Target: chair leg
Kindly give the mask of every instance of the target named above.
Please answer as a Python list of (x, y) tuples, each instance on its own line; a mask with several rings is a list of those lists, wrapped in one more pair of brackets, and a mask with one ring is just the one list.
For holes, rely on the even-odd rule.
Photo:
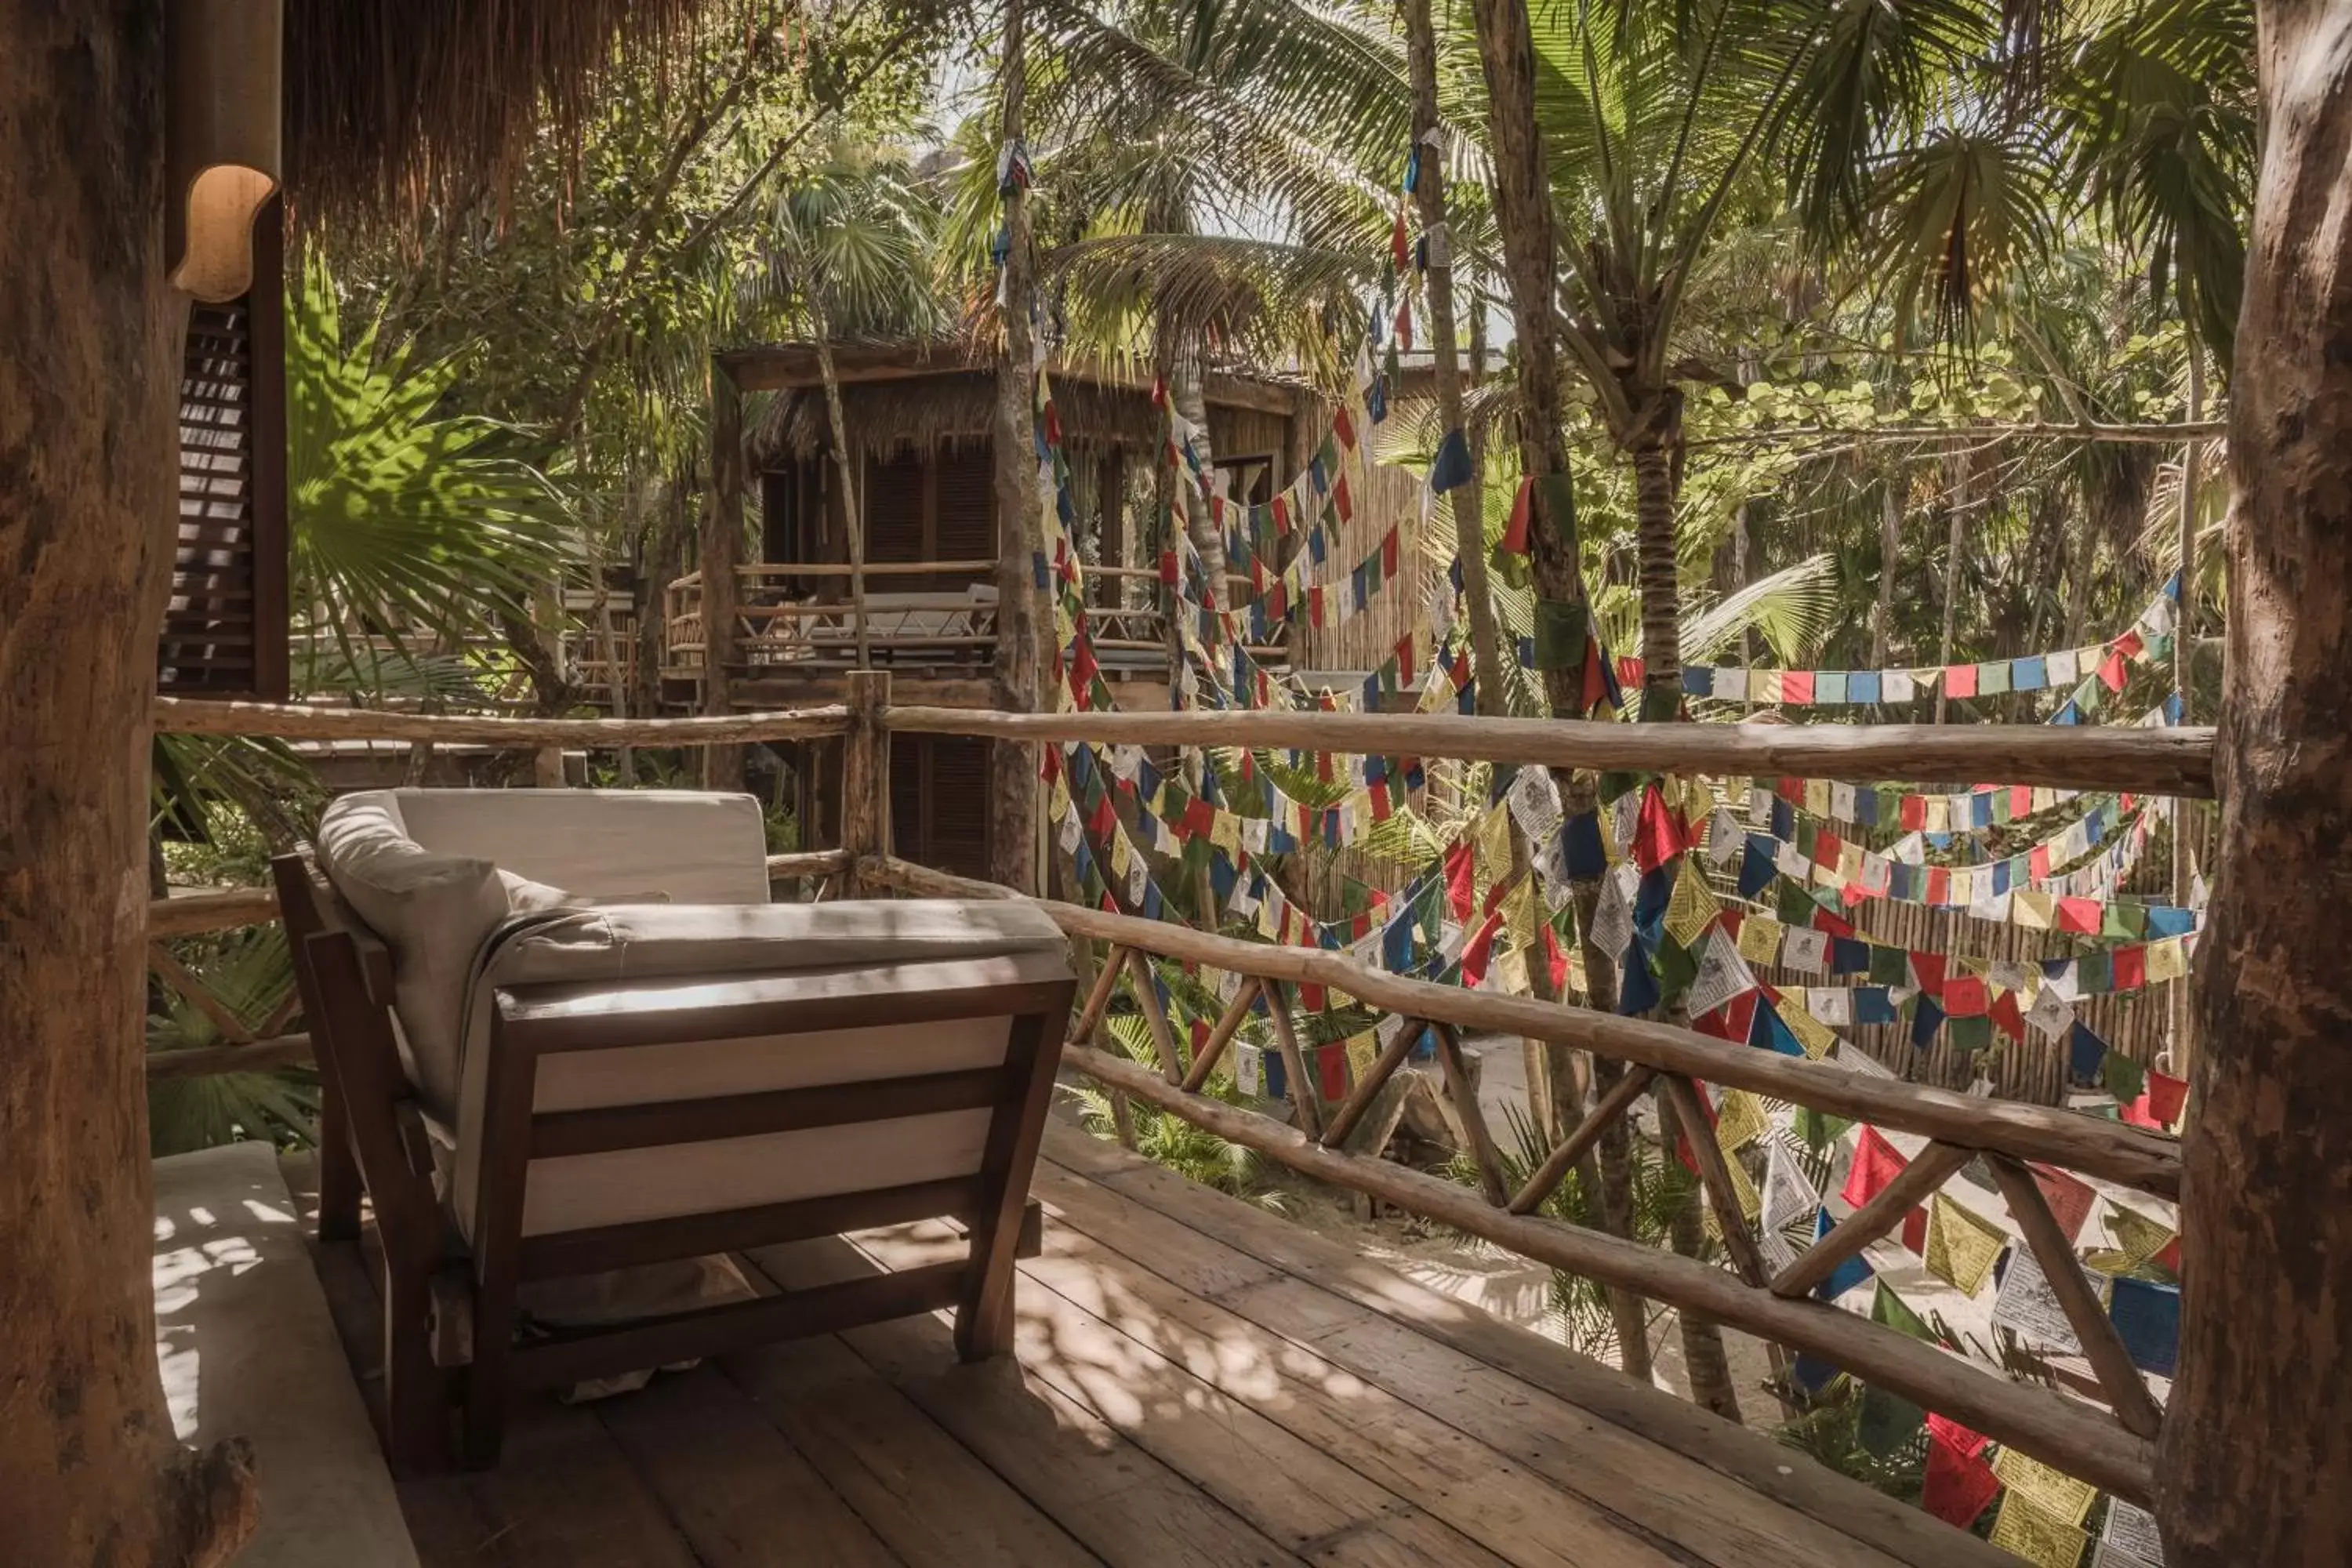
[(1015, 1320), (1013, 1298), (1018, 1278), (1016, 1273), (1006, 1277), (994, 1300), (972, 1301), (960, 1307), (955, 1316), (954, 1335), (957, 1352), (961, 1362), (973, 1363), (1011, 1355), (1013, 1352)]
[(448, 1407), (445, 1376), (432, 1362), (429, 1333), (430, 1291), (425, 1271), (387, 1258), (385, 1267), (383, 1367), (388, 1466), (396, 1479), (438, 1469), (446, 1456)]
[(489, 1469), (499, 1463), (510, 1394), (507, 1385), (507, 1368), (516, 1319), (516, 1296), (511, 1285), (502, 1292), (490, 1284), (476, 1289), (472, 1358), (466, 1375), (461, 1436), (461, 1460), (468, 1469)]
[(318, 1184), (318, 1237), (320, 1241), (353, 1241), (359, 1237), (362, 1190), (361, 1177), (351, 1143), (348, 1117), (341, 1094), (322, 1073), (316, 1154)]

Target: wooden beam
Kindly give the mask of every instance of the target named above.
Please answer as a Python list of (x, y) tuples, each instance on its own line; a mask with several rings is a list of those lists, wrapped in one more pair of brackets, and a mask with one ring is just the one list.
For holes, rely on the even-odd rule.
[(890, 737), (879, 720), (888, 702), (891, 677), (887, 670), (851, 671), (847, 681), (851, 723), (843, 750), (841, 847), (852, 858), (851, 895), (863, 897), (867, 892), (855, 868), (858, 858), (889, 852), (893, 847), (890, 816)]
[[(1264, 983), (1255, 977), (1246, 976), (1197, 1053), (1183, 1084), (1188, 1090), (1196, 1092), (1202, 1087), (1248, 1013)], [(1085, 1038), (1087, 1030), (1072, 1030), (1072, 1038)]]
[(1271, 1024), (1285, 1068), (1286, 1080), (1299, 1128), (1312, 1137), (1318, 1135), (1325, 1123), (1319, 1089), (1307, 1065), (1285, 995), (1278, 985), (1267, 984)]
[(1506, 1204), (1509, 1194), (1498, 1152), (1471, 1083), (1458, 1035), (1450, 1025), (1434, 1025), (1437, 1054), (1444, 1083), (1486, 1200), (1498, 1207)]
[(1611, 1125), (1647, 1091), (1655, 1075), (1652, 1068), (1636, 1066), (1625, 1073), (1597, 1102), (1593, 1111), (1553, 1150), (1508, 1204), (1509, 1212), (1518, 1215), (1534, 1214)]
[(215, 995), (160, 942), (151, 942), (148, 952), (148, 965), (172, 989), (204, 1015), (229, 1046), (244, 1046), (255, 1039), (254, 1030), (231, 1008)]
[(767, 874), (771, 881), (835, 876), (852, 870), (855, 858), (846, 847), (767, 856)]
[(1325, 1147), (1342, 1146), (1389, 1079), (1393, 1076), (1422, 1037), (1424, 1026), (1418, 1019), (1408, 1017), (1400, 1020), (1400, 1028), (1326, 1125), (1318, 1140)]
[(1975, 1156), (1970, 1150), (1942, 1142), (1931, 1142), (1878, 1193), (1830, 1230), (1769, 1282), (1774, 1294), (1788, 1298), (1802, 1297), (1829, 1279), (1840, 1265), (1892, 1229), (1908, 1211), (1929, 1196)]
[(615, 750), (625, 747), (684, 747), (829, 737), (847, 732), (847, 707), (833, 704), (797, 710), (667, 719), (543, 719), (432, 714), (310, 706), (215, 701), (163, 697), (155, 700), (152, 717), (156, 732), (278, 737), (288, 739), (402, 741), (484, 744), (519, 749), (552, 745)]
[(1820, 1302), (1785, 1300), (1747, 1286), (1717, 1267), (1546, 1217), (1512, 1215), (1454, 1183), (1384, 1161), (1338, 1152), (1269, 1118), (1183, 1091), (1132, 1061), (1080, 1046), (1066, 1047), (1066, 1064), (1317, 1180), (1358, 1191), (1495, 1244), (1538, 1263), (1636, 1290), (1643, 1295), (1817, 1356), (2142, 1506), (2152, 1497), (2153, 1446), (2126, 1431), (2095, 1407), (2050, 1390), (2009, 1381), (1933, 1345)]
[(1274, 748), (1542, 764), (1561, 768), (1696, 773), (1724, 776), (1789, 775), (1861, 782), (1971, 780), (2210, 798), (2214, 794), (2213, 729), (2008, 725), (1643, 725), (1445, 714), (1370, 714), (1314, 711), (1231, 711), (1007, 713), (906, 706), (888, 714), (893, 730), (1039, 742)]
[(1159, 1057), (1160, 1068), (1169, 1085), (1181, 1087), (1185, 1073), (1172, 1026), (1160, 1000), (1148, 952), (1130, 946), (1125, 952), (1140, 1009), (1146, 1019)]
[(270, 1070), (309, 1063), (315, 1058), (311, 1037), (307, 1032), (255, 1040), (247, 1044), (148, 1052), (143, 1062), (149, 1083), (214, 1076), (226, 1073)]
[(1987, 1159), (1994, 1179), (2070, 1323), (2109, 1404), (2126, 1427), (2150, 1441), (2158, 1436), (2164, 1417), (2113, 1322), (2103, 1307), (2038, 1184), (2023, 1164), (1999, 1154)]
[(1124, 950), (1116, 944), (1111, 944), (1088, 992), (1082, 1007), (1069, 1029), (1069, 1037), (1083, 1040), (1090, 1039), (1103, 1018), (1125, 963)]
[(1687, 1142), (1705, 1194), (1715, 1214), (1726, 1249), (1744, 1282), (1761, 1287), (1769, 1277), (1757, 1239), (1741, 1207), (1727, 1166), (1727, 1159), (1693, 1083), (1682, 1075), (1664, 1075), (1659, 1081), (1663, 1095), (1672, 1103), (1680, 1135)]
[[(1800, 1104), (1841, 1117), (2057, 1165), (2177, 1201), (2180, 1185), (2180, 1142), (2168, 1136), (2053, 1108), (1972, 1097), (1924, 1085), (1862, 1076), (1830, 1065), (1734, 1045), (1666, 1025), (1395, 976), (1331, 952), (1245, 942), (1050, 900), (1037, 901), (1066, 933), (1112, 941), (1223, 970), (1339, 989), (1387, 1012), (1444, 1021), (1470, 1030), (1553, 1040), (1605, 1057)], [(939, 897), (1007, 897), (1006, 889), (896, 860), (866, 870), (874, 883)]]
[(275, 890), (264, 887), (216, 889), (178, 892), (150, 903), (146, 933), (150, 940), (191, 935), (266, 922), (277, 919), (278, 912)]

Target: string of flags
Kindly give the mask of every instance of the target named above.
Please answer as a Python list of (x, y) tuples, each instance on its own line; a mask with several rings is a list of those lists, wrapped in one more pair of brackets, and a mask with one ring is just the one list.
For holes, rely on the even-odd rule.
[(2056, 722), (2073, 723), (2096, 711), (2106, 697), (2123, 691), (2128, 664), (2165, 658), (2175, 624), (2181, 581), (2176, 572), (2129, 629), (2105, 642), (2011, 658), (1934, 667), (1906, 667), (1867, 670), (1757, 668), (1736, 666), (1685, 665), (1683, 689), (1689, 697), (1785, 706), (1842, 706), (1858, 704), (1898, 704), (1934, 695), (1938, 685), (1947, 698), (1964, 699), (2049, 689), (2072, 689)]

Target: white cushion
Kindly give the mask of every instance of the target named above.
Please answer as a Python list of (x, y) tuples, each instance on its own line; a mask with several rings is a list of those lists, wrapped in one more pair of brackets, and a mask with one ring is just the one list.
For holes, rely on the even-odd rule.
[(426, 849), (489, 860), (515, 874), (598, 900), (649, 893), (679, 904), (765, 904), (769, 899), (764, 825), (758, 801), (749, 795), (684, 791), (507, 790), (394, 790), (399, 815), (409, 835)]
[(394, 791), (345, 795), (328, 805), (315, 836), (320, 865), (342, 900), (392, 952), (398, 1041), (406, 1075), (428, 1107), (454, 1107), (457, 1094), (464, 991), (478, 952), (509, 911), (508, 895), (496, 868), (488, 859), (427, 850), (414, 841), (406, 831)]
[[(566, 913), (513, 926), (493, 942), (473, 981), (457, 1122), (452, 1203), (463, 1234), (474, 1234), (495, 991), (508, 986), (806, 973), (814, 988), (838, 988), (840, 976), (932, 989), (1067, 980), (1066, 939), (1034, 905), (1005, 901), (911, 900), (746, 907), (632, 907)], [(980, 1110), (879, 1123), (533, 1162), (525, 1197), (524, 1234), (682, 1215), (969, 1174), (976, 1170), (990, 1116)], [(999, 1016), (559, 1053), (541, 1059), (533, 1109), (564, 1110), (721, 1096), (994, 1066), (1003, 1061), (1011, 1020)]]

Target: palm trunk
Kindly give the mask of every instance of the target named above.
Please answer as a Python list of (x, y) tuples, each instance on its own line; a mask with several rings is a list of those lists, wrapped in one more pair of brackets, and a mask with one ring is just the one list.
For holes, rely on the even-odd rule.
[[(2192, 440), (2184, 444), (2178, 515), (2178, 550), (2181, 588), (2174, 628), (2174, 682), (2181, 725), (2195, 721), (2190, 704), (2194, 548), (2200, 444)], [(2196, 1048), (2191, 988), (2185, 977), (2171, 982), (2168, 1011), (2172, 1046), (2171, 1071), (2179, 1077), (2190, 1074)], [(2193, 871), (2189, 836), (2189, 810), (2186, 804), (2176, 802), (2171, 826), (2171, 886), (2174, 905), (2187, 908), (2191, 897)], [(2187, 419), (2193, 424), (2202, 420), (2204, 386), (2201, 346), (2189, 337)]]
[[(1548, 164), (1534, 103), (1534, 54), (1526, 0), (1474, 0), (1473, 14), (1488, 100), (1495, 175), (1491, 195), (1500, 230), (1519, 358), (1521, 474), (1536, 479), (1568, 471), (1556, 319), (1557, 259)], [(1539, 596), (1557, 603), (1587, 606), (1574, 515), (1554, 515), (1539, 482), (1531, 499), (1531, 574)], [(1601, 1145), (1603, 1222), (1616, 1236), (1630, 1237), (1633, 1202), (1622, 1122)], [(1611, 1295), (1631, 1373), (1636, 1353), (1647, 1360), (1640, 1298), (1612, 1289)], [(1581, 717), (1580, 671), (1553, 668), (1543, 672), (1548, 704), (1555, 717)], [(1585, 939), (1582, 947), (1592, 999), (1615, 994), (1613, 963)], [(1598, 809), (1591, 776), (1570, 776), (1561, 787), (1565, 810), (1575, 816)], [(1580, 931), (1589, 935), (1597, 884), (1574, 889)]]
[(824, 309), (812, 291), (810, 303), (832, 445), (840, 479), (849, 563), (856, 663), (860, 669), (871, 668), (866, 602), (865, 555), (865, 521), (859, 504), (853, 456), (848, 442), (838, 380), (830, 343), (829, 323)]
[(1897, 493), (1895, 479), (1890, 475), (1882, 490), (1881, 515), (1881, 563), (1873, 631), (1872, 665), (1874, 669), (1886, 668), (1892, 656), (1895, 596), (1901, 543), (1902, 508)]
[[(1197, 356), (1188, 351), (1178, 357), (1168, 394), (1176, 411), (1194, 427), (1193, 444), (1210, 494), (1219, 493), (1203, 384)], [(1217, 608), (1229, 608), (1223, 537), (1206, 500), (1192, 492), (1189, 485), (1179, 482), (1174, 501), (1185, 517), (1187, 532), (1202, 560), (1205, 579)]]
[(0, 218), (14, 237), (0, 309), (0, 1552), (22, 1563), (216, 1564), (233, 1552), (257, 1519), (250, 1452), (239, 1442), (200, 1457), (176, 1445), (154, 1358), (153, 1213), (142, 1039), (148, 874), (147, 790), (157, 636), (169, 577), (180, 367), (187, 300), (166, 287), (161, 254), (165, 56), (162, 8), (132, 0), (59, 0), (0, 9)]
[[(1499, 629), (1487, 578), (1483, 504), (1483, 476), (1474, 463), (1471, 480), (1449, 493), (1469, 621), (1478, 712), (1496, 717), (1507, 711), (1499, 656)], [(1412, 97), (1412, 129), (1415, 146), (1421, 150), (1416, 193), (1424, 232), (1433, 236), (1446, 233), (1447, 209), (1442, 152), (1422, 141), (1438, 123), (1435, 48), (1428, 0), (1407, 0), (1404, 10)], [(1433, 240), (1427, 276), (1427, 306), (1431, 332), (1433, 374), (1442, 430), (1463, 431), (1465, 422), (1453, 291), (1453, 269), (1444, 246)]]
[[(1957, 598), (1966, 540), (1966, 517), (1970, 493), (1969, 458), (1963, 452), (1954, 457), (1955, 475), (1951, 495), (1947, 559), (1943, 584), (1939, 664), (1949, 667), (1956, 653)], [(1939, 725), (1946, 721), (1948, 700), (1946, 681), (1937, 680), (1933, 721)]]
[(1672, 719), (1679, 714), (1682, 691), (1675, 491), (1671, 453), (1666, 446), (1652, 440), (1635, 447), (1633, 455), (1636, 483), (1636, 514), (1644, 686), (1642, 716), (1645, 719)]
[(2229, 449), (2236, 497), (2230, 517), (2226, 674), (2217, 774), (2222, 817), (2217, 889), (2196, 963), (2203, 1045), (2195, 1065), (2180, 1215), (2187, 1239), (2179, 1369), (2167, 1405), (2155, 1489), (2171, 1568), (2352, 1563), (2352, 1357), (2343, 1353), (2347, 1303), (2352, 1303), (2352, 1205), (2344, 1201), (2352, 1163), (2352, 970), (2343, 963), (2343, 904), (2352, 870), (2345, 804), (2352, 795), (2352, 232), (2341, 222), (2352, 164), (2352, 8), (2315, 0), (2261, 0), (2256, 7), (2264, 145), (2236, 345)]
[[(1743, 1418), (1720, 1328), (1711, 1320), (1685, 1310), (1679, 1313), (1679, 1330), (1684, 1347), (1686, 1375), (1693, 1403), (1736, 1424)], [(1703, 1200), (1695, 1185), (1673, 1209), (1668, 1226), (1672, 1248), (1682, 1257), (1696, 1259), (1703, 1257), (1706, 1241), (1697, 1205)], [(1664, 1160), (1676, 1163), (1677, 1131), (1685, 1131), (1692, 1139), (1711, 1135), (1706, 1127), (1680, 1130), (1672, 1102), (1662, 1093), (1654, 1097)]]
[[(1027, 195), (1016, 187), (1003, 196), (1005, 226), (1010, 243), (1005, 263), (1003, 353), (997, 369), (992, 445), (998, 544), (995, 678), (997, 701), (1007, 711), (1031, 711), (1038, 706), (1043, 637), (1034, 563), (1040, 545), (1034, 446), (1033, 279)], [(1036, 760), (1028, 746), (1001, 740), (991, 746), (991, 864), (994, 880), (1024, 891), (1035, 889), (1040, 808)], [(1002, 134), (1008, 142), (1024, 137), (1026, 76), (1024, 0), (1006, 0), (1002, 78)]]

